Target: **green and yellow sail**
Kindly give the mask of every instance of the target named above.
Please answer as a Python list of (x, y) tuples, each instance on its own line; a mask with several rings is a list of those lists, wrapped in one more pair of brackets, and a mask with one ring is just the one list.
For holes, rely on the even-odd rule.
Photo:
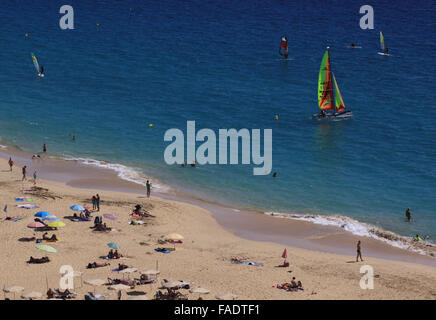
[(333, 75), (334, 85), (335, 99), (335, 103), (336, 111), (339, 112), (344, 111), (345, 109), (345, 105), (343, 101), (342, 97), (337, 84), (334, 74)]
[(333, 91), (332, 80), (332, 76), (330, 66), (329, 52), (327, 50), (324, 55), (322, 60), (320, 69), (319, 73), (318, 92), (318, 98), (319, 108), (322, 110), (334, 110)]
[(32, 52), (31, 54), (32, 60), (36, 69), (39, 74), (40, 72), (40, 68), (37, 60), (35, 55)]
[(380, 32), (380, 43), (381, 51), (384, 52), (385, 48), (384, 37), (381, 31)]

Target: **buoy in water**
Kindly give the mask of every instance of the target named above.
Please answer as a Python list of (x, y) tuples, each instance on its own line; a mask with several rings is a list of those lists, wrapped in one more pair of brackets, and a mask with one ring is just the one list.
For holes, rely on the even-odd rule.
[(275, 115), (275, 120), (278, 120), (279, 119), (278, 115)]
[(96, 23), (97, 28), (99, 25), (99, 23)]

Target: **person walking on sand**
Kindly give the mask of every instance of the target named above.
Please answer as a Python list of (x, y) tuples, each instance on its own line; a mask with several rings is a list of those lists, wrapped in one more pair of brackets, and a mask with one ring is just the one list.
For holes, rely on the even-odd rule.
[(45, 153), (47, 150), (45, 142), (43, 145), (43, 152)]
[(406, 213), (405, 214), (408, 222), (412, 221), (411, 220), (411, 215), (410, 208), (407, 208)]
[(146, 185), (147, 192), (147, 196), (149, 199), (151, 192), (151, 182), (150, 184), (149, 180), (147, 180)]
[(34, 185), (36, 185), (37, 178), (36, 169), (33, 174), (34, 181)]
[(96, 207), (97, 211), (100, 211), (100, 197), (98, 193), (95, 198), (96, 200)]
[(11, 157), (10, 157), (8, 161), (8, 163), (10, 167), (10, 171), (12, 172), (14, 162), (13, 161)]
[(22, 171), (22, 176), (23, 174), (22, 179), (22, 181), (27, 180), (26, 175), (26, 170), (27, 166), (23, 166)]
[(359, 240), (357, 244), (357, 251), (356, 262), (358, 262), (358, 258), (360, 257), (361, 261), (363, 261), (361, 253), (361, 241)]

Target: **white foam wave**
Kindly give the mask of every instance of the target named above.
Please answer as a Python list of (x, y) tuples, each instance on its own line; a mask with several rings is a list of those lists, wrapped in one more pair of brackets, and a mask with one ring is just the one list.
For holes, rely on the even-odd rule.
[(373, 238), (387, 243), (392, 246), (426, 255), (432, 255), (435, 249), (434, 245), (426, 241), (418, 243), (414, 242), (412, 238), (405, 237), (379, 228), (366, 223), (360, 222), (349, 217), (338, 215), (329, 216), (321, 215), (299, 214), (285, 213), (269, 212), (265, 212), (265, 214), (271, 216), (279, 218), (285, 218), (311, 222), (311, 223), (339, 227), (355, 235)]
[(153, 189), (157, 189), (158, 192), (170, 192), (170, 187), (163, 184), (154, 178), (148, 177), (140, 171), (140, 169), (131, 168), (124, 165), (97, 160), (89, 158), (64, 158), (64, 160), (69, 161), (74, 161), (79, 162), (82, 164), (94, 166), (101, 168), (109, 169), (115, 171), (121, 179), (141, 185), (146, 186), (146, 180), (153, 180), (152, 185)]

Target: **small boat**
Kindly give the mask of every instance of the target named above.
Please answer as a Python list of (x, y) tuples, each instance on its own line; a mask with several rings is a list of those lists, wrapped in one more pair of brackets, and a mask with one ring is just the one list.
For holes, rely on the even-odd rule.
[(389, 48), (385, 45), (383, 33), (380, 30), (380, 44), (381, 52), (378, 52), (379, 55), (382, 55), (389, 56)]
[(320, 120), (323, 119), (344, 119), (354, 117), (351, 111), (346, 109), (334, 75), (331, 69), (328, 47), (322, 59), (319, 73), (318, 92), (318, 104), (321, 112), (313, 115), (312, 118)]

